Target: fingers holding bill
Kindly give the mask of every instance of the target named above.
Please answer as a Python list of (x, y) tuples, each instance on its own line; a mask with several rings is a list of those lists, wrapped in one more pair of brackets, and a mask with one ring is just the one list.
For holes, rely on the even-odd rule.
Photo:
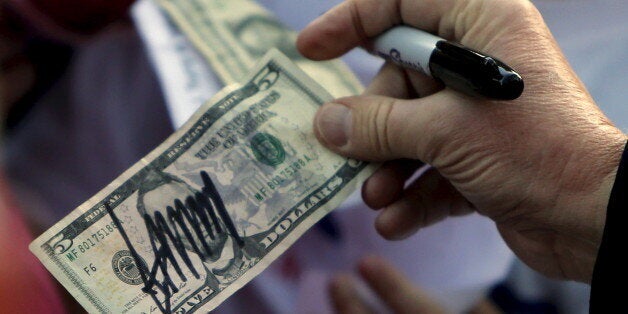
[(314, 133), (322, 144), (331, 150), (341, 155), (367, 161), (385, 161), (404, 158), (417, 159), (433, 165), (436, 154), (459, 130), (459, 121), (467, 121), (468, 117), (464, 111), (469, 110), (467, 104), (472, 103), (472, 99), (463, 97), (450, 90), (446, 89), (440, 92), (421, 98), (408, 100), (376, 95), (367, 95), (341, 98), (325, 104), (319, 109), (314, 120)]

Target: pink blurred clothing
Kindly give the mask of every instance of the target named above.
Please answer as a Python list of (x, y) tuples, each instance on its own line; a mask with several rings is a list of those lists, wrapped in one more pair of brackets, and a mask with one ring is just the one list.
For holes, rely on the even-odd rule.
[(21, 217), (13, 201), (11, 193), (0, 171), (0, 308), (3, 313), (46, 313), (53, 314), (65, 312), (62, 304), (60, 295), (55, 286), (52, 278), (33, 254), (27, 248), (33, 238)]

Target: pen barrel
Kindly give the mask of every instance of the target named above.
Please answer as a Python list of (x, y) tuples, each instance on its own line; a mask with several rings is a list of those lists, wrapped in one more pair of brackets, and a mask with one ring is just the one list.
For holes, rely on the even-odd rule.
[(405, 68), (411, 69), (431, 75), (430, 65), (430, 59), (437, 42), (442, 41), (442, 39), (429, 33), (405, 26), (398, 26), (387, 31), (376, 38), (373, 43), (371, 53), (393, 62)]
[(511, 68), (499, 60), (472, 50), (456, 43), (449, 42), (441, 38), (420, 30), (405, 26), (397, 26), (376, 37), (371, 47), (370, 52), (405, 68), (422, 72), (435, 78), (443, 83), (448, 87), (466, 94), (482, 96), (495, 99), (511, 100), (519, 97), (523, 91), (524, 85), (521, 76)]

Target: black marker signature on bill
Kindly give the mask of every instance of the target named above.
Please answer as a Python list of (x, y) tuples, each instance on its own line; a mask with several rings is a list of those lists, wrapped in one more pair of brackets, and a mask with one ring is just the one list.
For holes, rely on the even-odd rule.
[[(142, 291), (149, 294), (162, 313), (171, 313), (171, 297), (180, 290), (173, 280), (169, 271), (170, 266), (174, 271), (181, 282), (187, 282), (186, 270), (197, 279), (201, 278), (199, 272), (193, 264), (189, 253), (197, 254), (203, 261), (209, 260), (214, 261), (218, 259), (225, 242), (226, 237), (232, 237), (237, 246), (241, 248), (245, 245), (245, 241), (240, 237), (214, 184), (206, 172), (202, 171), (200, 175), (204, 185), (201, 191), (187, 197), (183, 201), (177, 198), (172, 201), (173, 206), (164, 207), (165, 216), (160, 210), (153, 214), (144, 212), (143, 217), (148, 232), (154, 258), (151, 268), (137, 267), (144, 285)], [(105, 205), (108, 212), (123, 238), (137, 265), (143, 265), (142, 259), (133, 246), (120, 221), (109, 205)], [(162, 296), (160, 301), (160, 292)]]

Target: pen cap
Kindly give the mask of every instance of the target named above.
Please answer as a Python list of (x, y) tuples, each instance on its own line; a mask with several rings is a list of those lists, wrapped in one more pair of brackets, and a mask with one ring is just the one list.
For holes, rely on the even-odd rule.
[(440, 80), (447, 86), (451, 88), (467, 94), (476, 95), (497, 99), (510, 100), (518, 98), (522, 93), (524, 86), (521, 76), (511, 68), (502, 62), (494, 58), (487, 56), (458, 44), (442, 40), (438, 42), (430, 58), (430, 69), (432, 76)]

